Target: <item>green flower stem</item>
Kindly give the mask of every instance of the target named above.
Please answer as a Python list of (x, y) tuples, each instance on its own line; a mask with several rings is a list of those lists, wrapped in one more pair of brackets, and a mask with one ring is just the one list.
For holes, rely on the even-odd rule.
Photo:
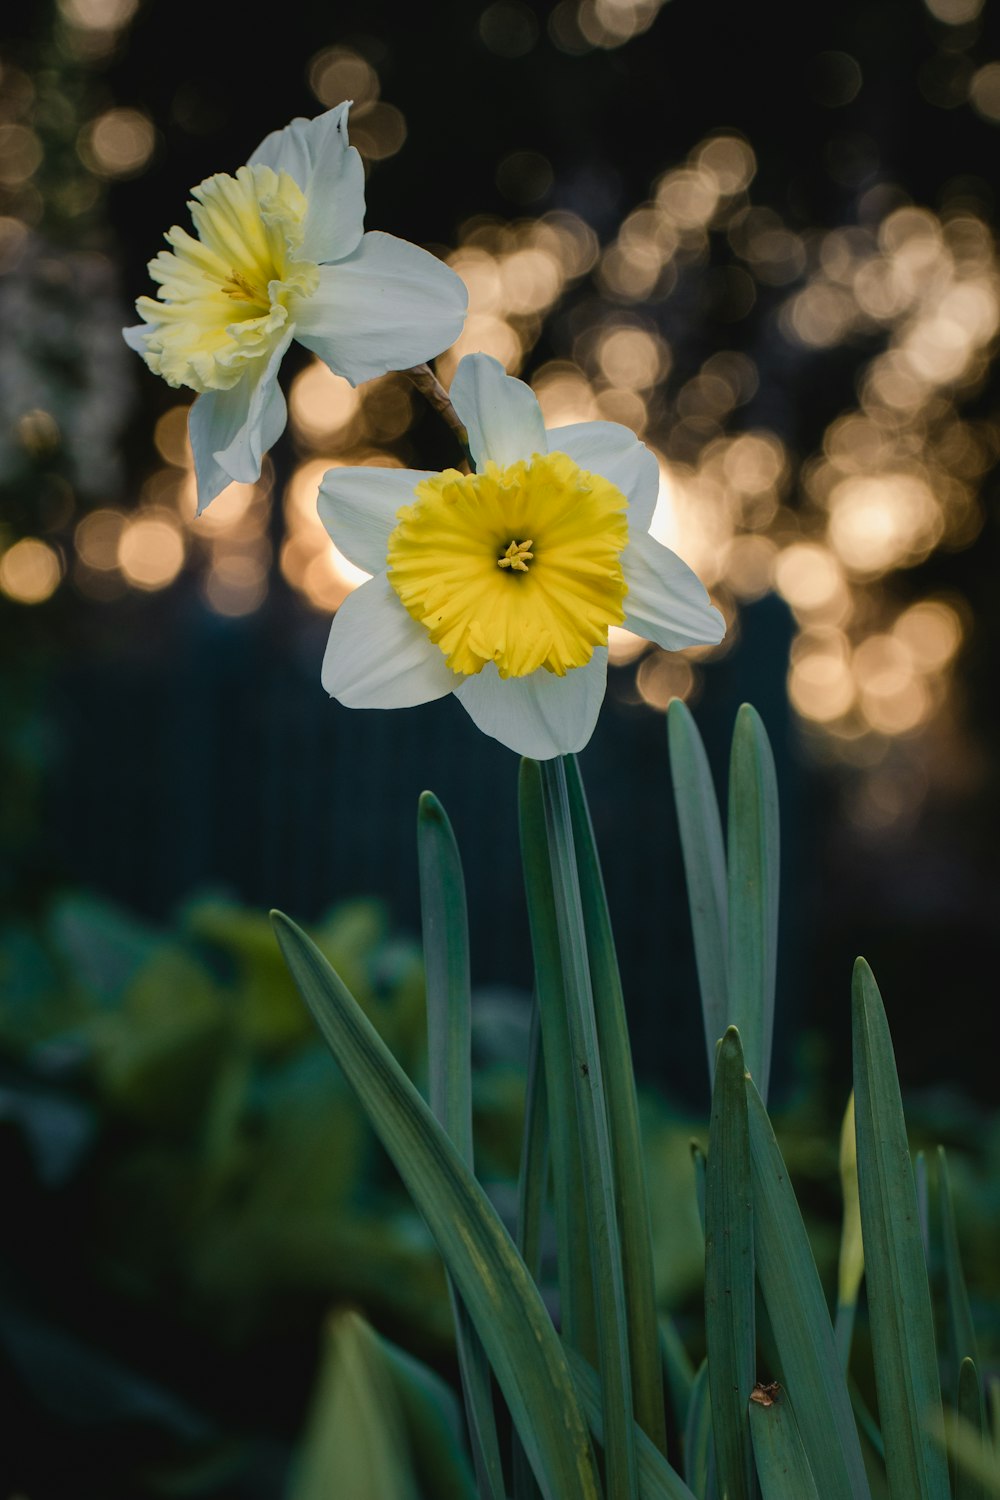
[(561, 757), (539, 763), (546, 836), (548, 847), (575, 1089), (587, 1217), (592, 1257), (599, 1361), (606, 1421), (605, 1449), (608, 1500), (636, 1500), (638, 1489), (626, 1302), (617, 1216), (613, 1158), (580, 892), (565, 763)]

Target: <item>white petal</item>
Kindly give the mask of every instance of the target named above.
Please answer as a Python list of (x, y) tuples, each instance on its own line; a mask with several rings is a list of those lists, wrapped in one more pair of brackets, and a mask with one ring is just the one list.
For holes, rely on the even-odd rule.
[(630, 534), (645, 534), (649, 530), (659, 491), (659, 467), (654, 456), (628, 427), (605, 421), (594, 421), (547, 430), (549, 452), (564, 452), (583, 469), (606, 478), (624, 494), (629, 502), (628, 519)]
[(517, 753), (540, 760), (581, 750), (588, 742), (594, 730), (606, 690), (607, 648), (598, 648), (589, 663), (560, 677), (541, 669), (523, 678), (500, 679), (495, 664), (489, 662), (478, 675), (466, 677), (454, 693), (480, 729)]
[(537, 398), (526, 384), (507, 375), (500, 361), (484, 354), (469, 354), (461, 360), (453, 378), (449, 395), (461, 420), (468, 430), (470, 448), (477, 470), (482, 470), (488, 460), (504, 467), (550, 450)]
[(442, 652), (430, 642), (427, 632), (406, 612), (383, 572), (349, 594), (334, 617), (322, 670), (322, 682), (328, 693), (349, 708), (401, 708), (432, 701), (454, 690), (460, 679), (446, 664)]
[(333, 468), (326, 473), (319, 487), (318, 513), (335, 545), (352, 564), (375, 575), (385, 571), (388, 539), (396, 524), (397, 513), (400, 507), (412, 502), (416, 485), (430, 476), (429, 471), (415, 471), (371, 466)]
[(128, 346), (143, 357), (145, 357), (146, 349), (146, 337), (149, 331), (148, 324), (143, 323), (122, 329), (123, 338)]
[(467, 304), (466, 286), (449, 267), (421, 248), (385, 233), (366, 232), (355, 252), (335, 265), (321, 267), (318, 291), (295, 302), (296, 337), (333, 369), (355, 385), (393, 370), (403, 370), (431, 359), (455, 341), (463, 326)]
[(251, 366), (238, 384), (228, 391), (211, 391), (199, 396), (190, 409), (189, 430), (197, 478), (199, 514), (231, 481), (253, 483), (260, 477), (263, 455), (278, 439), (286, 423), (286, 403), (277, 381), (281, 360), (293, 337), (293, 330), (289, 330), (267, 360)]
[(722, 615), (710, 602), (707, 592), (695, 573), (675, 554), (648, 535), (632, 538), (622, 555), (621, 563), (627, 586), (625, 627), (668, 650), (699, 644), (716, 644), (725, 635), (725, 623)]
[(365, 209), (363, 164), (359, 153), (348, 144), (347, 121), (349, 103), (344, 103), (311, 120), (299, 118), (283, 129), (269, 134), (250, 158), (250, 165), (260, 164), (288, 173), (304, 192), (308, 203), (301, 257), (319, 263), (326, 263), (346, 257), (357, 247), (362, 235)]

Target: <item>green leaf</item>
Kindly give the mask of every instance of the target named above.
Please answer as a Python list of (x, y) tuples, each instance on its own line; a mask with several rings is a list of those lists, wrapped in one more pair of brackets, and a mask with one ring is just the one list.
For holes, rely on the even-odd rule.
[(525, 1107), (521, 1157), (518, 1180), (518, 1209), (516, 1243), (523, 1258), (537, 1280), (540, 1268), (542, 1227), (548, 1174), (548, 1151), (546, 1109), (546, 1079), (542, 1052), (539, 1008), (536, 1000), (532, 1006), (528, 1063), (525, 1090)]
[(943, 1419), (932, 1424), (933, 1436), (951, 1456), (954, 1467), (954, 1500), (987, 1500), (1000, 1495), (1000, 1457), (996, 1450), (996, 1433), (991, 1440), (986, 1420), (981, 1384), (973, 1361), (965, 1358), (961, 1368), (957, 1411), (945, 1413)]
[(380, 1500), (420, 1500), (405, 1422), (390, 1369), (372, 1331), (358, 1314), (348, 1311), (331, 1318), (304, 1441), (298, 1453), (288, 1500), (328, 1500), (331, 1495), (377, 1495)]
[(853, 991), (854, 1074), (859, 1184), (869, 1312), (880, 1417), (891, 1500), (949, 1500), (949, 1485), (944, 1457), (929, 1435), (930, 1424), (941, 1424), (941, 1398), (927, 1273), (919, 1226), (916, 1195), (893, 1052), (882, 1001), (871, 968), (860, 958), (855, 965)]
[[(637, 1424), (635, 1430), (639, 1474), (639, 1491), (641, 1500), (695, 1500), (693, 1492)], [(604, 1421), (600, 1382), (596, 1373), (570, 1346), (566, 1346), (567, 1355), (593, 1436), (598, 1444), (603, 1444)]]
[[(965, 1424), (968, 1430), (978, 1436), (982, 1448), (986, 1451), (987, 1431), (982, 1389), (975, 1362), (972, 1357), (963, 1357), (960, 1366), (957, 1392), (956, 1411), (960, 1422)], [(987, 1500), (988, 1488), (982, 1472), (960, 1462), (956, 1452), (956, 1459), (953, 1488), (954, 1500)]]
[(619, 969), (604, 885), (582, 781), (575, 757), (566, 757), (565, 768), (599, 1050), (604, 1081), (607, 1122), (613, 1159), (613, 1176), (621, 1251), (635, 1420), (663, 1454), (667, 1453), (664, 1395), (658, 1337), (649, 1204), (630, 1043)]
[(944, 1148), (938, 1147), (938, 1186), (942, 1231), (943, 1260), (945, 1273), (948, 1341), (952, 1372), (950, 1389), (957, 1404), (960, 1375), (965, 1360), (978, 1361), (977, 1343), (961, 1261), (949, 1171)]
[(763, 1100), (767, 1100), (772, 1045), (777, 953), (779, 873), (779, 819), (777, 786), (772, 752), (760, 716), (746, 703), (738, 710), (731, 748), (728, 819), (728, 951), (729, 1007), (727, 1020), (738, 1028), (743, 1043), (745, 1062)]
[(718, 804), (703, 743), (689, 710), (680, 699), (674, 699), (668, 707), (667, 722), (671, 773), (681, 841), (700, 990), (709, 1075), (714, 1076), (716, 1049), (730, 1015), (727, 969), (728, 935), (728, 907), (726, 861)]
[(683, 1432), (696, 1373), (672, 1318), (662, 1312), (658, 1317), (661, 1356), (666, 1376), (666, 1382), (677, 1427)]
[(588, 1237), (590, 1245), (599, 1363), (606, 1418), (606, 1483), (610, 1500), (634, 1500), (639, 1490), (635, 1449), (628, 1321), (617, 1210), (618, 1191), (607, 1109), (604, 1069), (600, 1051), (564, 759), (560, 757), (538, 763), (564, 989), (570, 1060), (575, 1088)]
[(835, 1340), (842, 1367), (846, 1371), (849, 1365), (857, 1301), (864, 1270), (864, 1253), (862, 1237), (858, 1185), (854, 1097), (852, 1092), (843, 1118), (840, 1145), (840, 1174), (843, 1209), (838, 1272), (838, 1297), (835, 1327)]
[(686, 1481), (700, 1500), (707, 1500), (715, 1493), (711, 1406), (707, 1359), (700, 1366), (692, 1386), (684, 1437), (684, 1471)]
[(570, 1041), (564, 994), (564, 982), (538, 764), (522, 760), (519, 781), (519, 823), (523, 872), (534, 965), (536, 1002), (540, 1018), (545, 1076), (548, 1136), (555, 1212), (561, 1328), (564, 1338), (592, 1363), (597, 1362), (597, 1341), (592, 1274), (579, 1131), (577, 1127), (576, 1067)]
[[(471, 1090), (471, 984), (467, 904), (464, 877), (458, 848), (444, 807), (427, 791), (420, 797), (418, 813), (418, 855), (427, 1003), (429, 1093), (432, 1110), (470, 1171), (474, 1171)], [(467, 1309), (449, 1277), (459, 1368), (480, 1494), (495, 1500), (504, 1500), (504, 1482), (488, 1361)]]
[[(518, 1210), (515, 1240), (518, 1249), (535, 1280), (539, 1281), (543, 1219), (548, 1173), (548, 1146), (546, 1130), (545, 1068), (542, 1054), (539, 1010), (536, 999), (532, 1007), (521, 1158), (518, 1181)], [(512, 1480), (513, 1500), (537, 1500), (538, 1491), (523, 1447), (515, 1431), (513, 1435)]]
[(715, 1072), (706, 1175), (705, 1325), (715, 1450), (720, 1489), (727, 1500), (750, 1500), (754, 1492), (752, 1448), (746, 1406), (755, 1383), (756, 1360), (753, 1203), (744, 1062), (738, 1031), (730, 1026), (722, 1040)]
[(752, 1398), (749, 1404), (749, 1419), (758, 1476), (763, 1500), (820, 1500), (820, 1494), (815, 1477), (805, 1452), (791, 1405), (779, 1392), (767, 1402)]
[(692, 1140), (690, 1149), (695, 1177), (695, 1190), (698, 1214), (703, 1236), (705, 1232), (706, 1212), (706, 1159), (703, 1149), (697, 1141)]
[(597, 1500), (600, 1489), (587, 1427), (562, 1348), (533, 1281), (491, 1203), (420, 1096), (319, 950), (286, 916), (272, 914), (280, 946), (301, 993), (376, 1132), (428, 1226), (474, 1322), (546, 1500), (559, 1500), (568, 1495)]
[(415, 1469), (423, 1495), (433, 1500), (474, 1500), (476, 1489), (465, 1449), (459, 1408), (451, 1388), (423, 1363), (382, 1336), (373, 1334), (389, 1366), (409, 1439)]
[(793, 1406), (800, 1435), (813, 1472), (823, 1478), (825, 1500), (861, 1500), (869, 1495), (863, 1460), (844, 1375), (838, 1359), (830, 1317), (806, 1231), (775, 1136), (759, 1093), (749, 1079), (746, 1086), (753, 1176), (755, 1250), (757, 1274), (778, 1353), (786, 1397)]

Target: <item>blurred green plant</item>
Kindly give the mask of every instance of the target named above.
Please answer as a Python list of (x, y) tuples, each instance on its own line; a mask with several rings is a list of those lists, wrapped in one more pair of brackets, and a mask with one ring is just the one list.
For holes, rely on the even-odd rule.
[[(738, 716), (732, 744), (727, 845), (704, 751), (687, 708), (675, 701), (669, 715), (671, 754), (698, 958), (713, 1097), (707, 1154), (697, 1153), (688, 1199), (698, 1198), (704, 1233), (704, 1342), (707, 1352), (697, 1372), (669, 1321), (659, 1341), (647, 1184), (638, 1143), (638, 1112), (616, 963), (591, 825), (575, 761), (521, 763), (521, 839), (536, 972), (533, 1044), (515, 1235), (508, 1232), (473, 1171), (469, 1035), (468, 941), (460, 860), (443, 808), (426, 793), (419, 814), (425, 954), (429, 978), (430, 1107), (372, 1025), (346, 980), (295, 923), (275, 912), (277, 938), (300, 992), (437, 1243), (452, 1284), (462, 1354), (462, 1381), (476, 1473), (463, 1493), (496, 1499), (515, 1496), (755, 1500), (841, 1500), (957, 1500), (999, 1492), (944, 1156), (937, 1177), (945, 1290), (935, 1317), (928, 1263), (931, 1241), (926, 1172), (912, 1167), (887, 1021), (873, 974), (859, 958), (853, 983), (854, 1089), (840, 1153), (843, 1208), (836, 1320), (831, 1315), (806, 1228), (765, 1104), (773, 1031), (778, 895), (778, 806), (773, 761), (762, 723), (748, 706)], [(373, 1488), (351, 1489), (340, 1448), (330, 1442), (324, 1450), (325, 1494), (431, 1495), (406, 1464)], [(550, 1192), (557, 1235), (558, 1325), (543, 1300), (538, 1250)], [(365, 1420), (384, 1407), (387, 1420), (370, 1439), (375, 1453), (405, 1451), (389, 1431), (391, 1408), (372, 1394)], [(871, 1357), (852, 1337), (861, 1282), (866, 1286)], [(499, 1459), (507, 1416), (515, 1436), (508, 1470)], [(878, 1425), (861, 1391), (875, 1384)]]

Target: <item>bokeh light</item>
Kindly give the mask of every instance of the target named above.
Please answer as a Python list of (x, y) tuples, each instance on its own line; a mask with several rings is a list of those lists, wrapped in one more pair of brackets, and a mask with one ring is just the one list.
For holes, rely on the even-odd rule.
[(58, 587), (62, 576), (62, 563), (59, 555), (53, 547), (38, 538), (23, 538), (14, 544), (0, 556), (0, 591), (10, 599), (20, 604), (37, 605), (49, 599)]

